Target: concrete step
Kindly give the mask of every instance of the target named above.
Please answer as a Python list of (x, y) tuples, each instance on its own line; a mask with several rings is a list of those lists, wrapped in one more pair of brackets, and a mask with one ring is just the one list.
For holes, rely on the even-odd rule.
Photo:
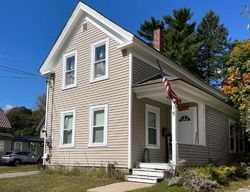
[(145, 183), (149, 183), (154, 184), (158, 182), (158, 180), (162, 180), (157, 177), (148, 176), (132, 175), (127, 175), (126, 178), (127, 181), (136, 182)]
[(164, 178), (164, 170), (147, 169), (139, 168), (135, 168), (137, 169), (133, 169), (132, 172), (133, 175), (148, 176), (152, 176), (162, 178)]
[(168, 170), (172, 169), (171, 165), (167, 163), (144, 163), (140, 162), (139, 165), (140, 168), (150, 169), (163, 170)]

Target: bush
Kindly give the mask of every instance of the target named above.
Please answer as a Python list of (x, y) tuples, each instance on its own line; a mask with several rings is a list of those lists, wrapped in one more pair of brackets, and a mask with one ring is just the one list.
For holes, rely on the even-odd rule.
[(201, 174), (196, 170), (192, 170), (188, 171), (183, 175), (181, 181), (182, 179), (182, 184), (185, 190), (185, 191), (190, 192), (211, 191), (212, 191), (212, 189), (218, 186), (217, 180), (216, 182), (214, 179), (213, 181), (211, 176), (205, 176), (202, 174)]

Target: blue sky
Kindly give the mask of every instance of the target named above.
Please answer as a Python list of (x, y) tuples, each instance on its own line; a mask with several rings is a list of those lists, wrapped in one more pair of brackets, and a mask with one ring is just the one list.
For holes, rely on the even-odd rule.
[[(66, 22), (78, 1), (74, 0), (26, 0), (24, 1), (16, 0), (1, 2), (0, 11), (0, 66), (2, 65), (15, 68), (32, 73), (39, 74), (38, 69), (45, 58), (59, 33)], [(250, 36), (250, 30), (245, 29), (250, 19), (245, 15), (240, 14), (246, 4), (250, 5), (250, 0), (128, 0), (124, 1), (118, 0), (85, 0), (86, 3), (117, 23), (121, 26), (136, 34), (140, 24), (151, 16), (161, 18), (163, 15), (170, 14), (174, 8), (189, 7), (193, 11), (194, 15), (192, 19), (199, 22), (204, 14), (211, 9), (215, 11), (220, 16), (221, 22), (225, 24), (229, 30), (229, 35), (233, 40), (237, 39), (242, 40)], [(37, 95), (45, 92), (45, 80), (40, 78), (9, 78), (9, 76), (20, 76), (20, 74), (6, 72), (0, 69), (0, 107), (4, 108), (8, 108), (12, 106), (25, 106), (29, 108), (34, 108)]]

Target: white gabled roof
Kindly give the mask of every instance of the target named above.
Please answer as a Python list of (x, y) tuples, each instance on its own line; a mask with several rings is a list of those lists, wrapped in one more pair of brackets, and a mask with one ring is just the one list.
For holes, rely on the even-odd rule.
[(79, 2), (73, 12), (70, 18), (66, 24), (49, 53), (47, 57), (44, 61), (40, 69), (39, 70), (42, 75), (45, 75), (50, 73), (54, 71), (54, 64), (58, 54), (60, 52), (71, 33), (74, 29), (77, 23), (82, 16), (85, 16), (87, 20), (93, 23), (104, 31), (110, 36), (114, 38), (116, 40), (121, 44), (132, 41), (134, 35), (127, 31), (122, 28), (105, 17), (92, 8), (81, 2)]

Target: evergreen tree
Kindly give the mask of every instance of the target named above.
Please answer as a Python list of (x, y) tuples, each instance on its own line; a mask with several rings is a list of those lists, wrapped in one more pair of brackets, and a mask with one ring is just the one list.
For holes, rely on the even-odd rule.
[(228, 38), (228, 31), (224, 25), (219, 23), (219, 17), (213, 11), (209, 11), (202, 19), (201, 23), (198, 25), (197, 32), (197, 36), (198, 40), (201, 44), (198, 54), (198, 65), (199, 69), (202, 73), (201, 78), (205, 80), (209, 84), (217, 86), (221, 84), (222, 76), (222, 72), (224, 68), (226, 56), (228, 51), (229, 51), (230, 45)]
[(197, 66), (198, 57), (197, 59), (197, 53), (199, 46), (195, 33), (195, 28), (196, 22), (188, 23), (191, 18), (193, 14), (191, 13), (190, 9), (186, 8), (181, 8), (183, 9), (173, 10), (173, 16), (169, 15), (163, 17), (166, 24), (167, 24), (167, 29), (166, 27), (165, 32), (164, 51), (166, 56), (183, 66), (190, 71), (199, 76), (199, 72)]
[(141, 24), (139, 31), (138, 29), (138, 34), (146, 39), (149, 45), (150, 44), (152, 47), (153, 43), (153, 33), (154, 29), (159, 28), (164, 29), (164, 22), (159, 20), (154, 17), (151, 17), (150, 20), (145, 20), (143, 24)]
[[(146, 20), (140, 27), (138, 33), (148, 41), (150, 45), (153, 45), (153, 30), (158, 27), (164, 28), (164, 53), (167, 57), (181, 65), (196, 74), (200, 74), (197, 67), (197, 60), (198, 62), (197, 53), (199, 47), (199, 43), (197, 41), (195, 33), (195, 21), (190, 24), (188, 23), (192, 16), (190, 9), (186, 8), (181, 9), (173, 10), (173, 15), (168, 15), (163, 17), (164, 22), (159, 20), (157, 20), (152, 16), (150, 20)], [(165, 21), (166, 27), (163, 26)]]

